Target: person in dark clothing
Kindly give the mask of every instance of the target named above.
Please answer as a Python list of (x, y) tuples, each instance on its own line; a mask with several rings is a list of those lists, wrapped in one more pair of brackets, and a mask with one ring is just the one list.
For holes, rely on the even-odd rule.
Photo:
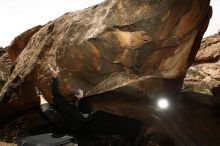
[(45, 99), (39, 90), (37, 88), (37, 92), (40, 98), (40, 102), (42, 111), (45, 116), (50, 122), (54, 123), (57, 127), (70, 133), (76, 138), (80, 146), (85, 146), (89, 145), (89, 142), (98, 140), (100, 136), (107, 135), (109, 136), (114, 135), (119, 135), (128, 139), (132, 146), (136, 146), (144, 130), (144, 126), (143, 122), (133, 119), (119, 116), (104, 112), (105, 111), (97, 111), (93, 114), (92, 106), (91, 102), (87, 99), (83, 98), (83, 90), (78, 89), (75, 95), (78, 99), (72, 103), (69, 103), (62, 95), (59, 90), (59, 83), (57, 77), (59, 73), (59, 69), (55, 70), (51, 67), (50, 68), (52, 76), (51, 88), (54, 102), (57, 107), (57, 109), (50, 105)]
[(50, 67), (52, 75), (51, 89), (53, 97), (54, 104), (56, 105), (57, 109), (50, 105), (45, 99), (43, 95), (37, 87), (36, 90), (37, 93), (40, 98), (40, 105), (42, 112), (47, 119), (61, 129), (72, 133), (77, 133), (80, 128), (91, 119), (92, 113), (92, 105), (90, 101), (81, 99), (79, 99), (83, 97), (83, 91), (80, 89), (77, 90), (77, 94), (74, 96), (76, 96), (78, 100), (77, 100), (72, 103), (66, 100), (60, 92), (59, 89), (59, 82), (57, 78), (59, 71), (54, 69)]

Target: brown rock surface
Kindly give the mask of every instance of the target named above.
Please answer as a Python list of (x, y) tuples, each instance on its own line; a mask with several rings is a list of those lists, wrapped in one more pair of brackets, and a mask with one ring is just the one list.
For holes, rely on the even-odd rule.
[(197, 91), (197, 92), (209, 94), (220, 98), (220, 32), (212, 36), (206, 37), (208, 38), (203, 39), (200, 50), (199, 51), (197, 55), (194, 63), (189, 69), (185, 79), (183, 88), (188, 90)]
[(6, 49), (0, 47), (0, 89), (1, 89), (10, 76), (12, 67), (13, 67), (13, 63), (8, 54), (6, 50)]
[[(194, 59), (196, 53), (199, 48), (202, 37), (208, 25), (209, 20), (211, 16), (211, 8), (209, 5), (210, 0), (191, 0), (187, 1), (171, 0), (145, 0), (141, 1), (131, 0), (108, 0), (103, 3), (80, 11), (68, 13), (46, 24), (31, 37), (27, 45), (17, 58), (15, 69), (7, 82), (1, 92), (0, 101), (4, 98), (12, 83), (14, 84), (21, 79), (24, 83), (20, 86), (16, 86), (19, 90), (18, 98), (13, 98), (8, 102), (1, 104), (1, 115), (11, 113), (20, 109), (27, 108), (40, 104), (33, 90), (34, 86), (38, 86), (50, 101), (51, 98), (49, 85), (48, 62), (54, 66), (59, 66), (61, 70), (60, 83), (60, 87), (63, 94), (70, 97), (75, 88), (81, 88), (89, 95), (94, 95), (108, 91), (117, 89), (124, 86), (120, 91), (131, 92), (130, 88), (135, 89), (135, 93), (145, 94), (153, 98), (159, 95), (172, 95), (178, 92), (181, 88), (183, 79), (188, 68)], [(16, 52), (16, 50), (11, 50), (11, 52)], [(18, 53), (15, 53), (15, 59)], [(120, 113), (120, 109), (116, 112)], [(131, 106), (135, 109), (136, 106)]]
[(18, 36), (11, 42), (10, 46), (7, 47), (8, 53), (10, 57), (13, 61), (15, 61), (17, 57), (21, 52), (27, 45), (30, 39), (39, 29), (43, 27), (44, 26), (39, 25), (37, 26), (36, 26), (24, 32)]

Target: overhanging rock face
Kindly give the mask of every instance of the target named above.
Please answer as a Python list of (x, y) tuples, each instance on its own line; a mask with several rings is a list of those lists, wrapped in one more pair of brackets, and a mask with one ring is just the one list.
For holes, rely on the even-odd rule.
[[(48, 63), (54, 66), (59, 66), (61, 70), (60, 83), (61, 92), (66, 96), (70, 96), (75, 88), (82, 88), (88, 95), (94, 95), (119, 88), (122, 86), (131, 85), (141, 94), (145, 94), (152, 97), (162, 94), (175, 94), (180, 88), (184, 77), (189, 66), (193, 61), (200, 44), (203, 35), (208, 25), (209, 20), (211, 16), (210, 0), (112, 0), (108, 0), (103, 3), (80, 11), (68, 13), (50, 22), (33, 35), (28, 44), (17, 58), (15, 68), (10, 78), (1, 91), (1, 95), (0, 99), (1, 101), (8, 90), (11, 83), (16, 82), (19, 76), (25, 82), (20, 87), (19, 97), (4, 105), (4, 109), (10, 108), (10, 112), (23, 108), (27, 108), (38, 103), (38, 99), (34, 93), (34, 86), (38, 86), (49, 99), (50, 97)], [(123, 91), (128, 92), (129, 89), (123, 88)], [(7, 110), (1, 110), (2, 113)]]

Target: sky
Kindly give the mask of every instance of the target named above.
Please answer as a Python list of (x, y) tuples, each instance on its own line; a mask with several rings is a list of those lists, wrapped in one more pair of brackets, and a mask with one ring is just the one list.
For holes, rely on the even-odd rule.
[(204, 36), (205, 37), (206, 37), (213, 34), (217, 33), (220, 29), (220, 0), (211, 0), (211, 4), (209, 5), (211, 5), (213, 10), (213, 14), (211, 19), (207, 30)]
[[(0, 47), (4, 47), (8, 46), (13, 39), (20, 34), (28, 29), (33, 27), (37, 25), (42, 25), (64, 14), (64, 13), (82, 9), (100, 3), (105, 0), (0, 0)], [(205, 36), (208, 36), (212, 34), (217, 33), (220, 28), (220, 20), (218, 14), (220, 14), (220, 0), (211, 0), (211, 4), (213, 7), (213, 16), (211, 20), (210, 24)]]

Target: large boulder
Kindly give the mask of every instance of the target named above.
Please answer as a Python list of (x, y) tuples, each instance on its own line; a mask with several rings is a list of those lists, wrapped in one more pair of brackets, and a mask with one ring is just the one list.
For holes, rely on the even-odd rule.
[(207, 28), (212, 11), (209, 5), (210, 0), (190, 0), (186, 1), (172, 0), (108, 0), (100, 4), (80, 11), (68, 13), (46, 24), (32, 36), (23, 50), (16, 59), (16, 65), (12, 74), (0, 93), (0, 101), (6, 98), (10, 88), (13, 83), (19, 92), (17, 98), (8, 98), (11, 100), (4, 100), (4, 104), (1, 104), (0, 114), (4, 115), (22, 109), (31, 107), (39, 104), (39, 100), (34, 92), (34, 86), (38, 86), (50, 102), (51, 94), (49, 85), (50, 79), (48, 71), (48, 64), (59, 67), (61, 71), (60, 82), (61, 93), (70, 98), (73, 98), (72, 92), (77, 88), (82, 88), (87, 95), (94, 95), (117, 89), (121, 91), (135, 96), (144, 95), (154, 98), (158, 96), (165, 95), (171, 96), (177, 93), (181, 88), (184, 77), (188, 68), (192, 63), (199, 48), (202, 37)]
[(188, 90), (194, 91), (211, 95), (220, 99), (220, 31), (216, 34), (208, 37), (202, 40), (201, 47), (197, 54), (195, 61), (188, 71), (186, 77), (184, 81), (183, 89)]

